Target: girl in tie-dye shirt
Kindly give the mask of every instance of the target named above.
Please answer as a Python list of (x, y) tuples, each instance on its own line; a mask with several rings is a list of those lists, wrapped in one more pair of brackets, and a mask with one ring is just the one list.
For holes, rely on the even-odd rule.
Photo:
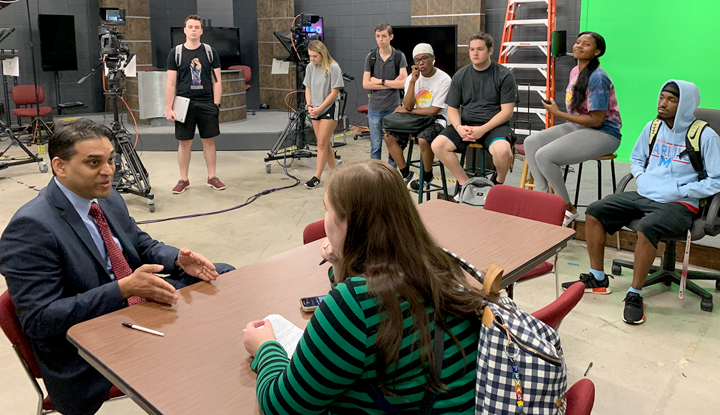
[(536, 190), (547, 191), (551, 185), (555, 193), (563, 197), (566, 202), (566, 214), (564, 225), (568, 227), (578, 216), (576, 209), (570, 201), (560, 166), (580, 163), (592, 159), (614, 153), (620, 145), (622, 123), (614, 87), (608, 74), (600, 67), (599, 58), (605, 53), (606, 47), (604, 38), (595, 32), (582, 32), (573, 47), (573, 56), (579, 63), (571, 72), (566, 94), (566, 104), (567, 112), (561, 112), (553, 100), (542, 102), (549, 114), (554, 116), (556, 120), (563, 119), (567, 122), (533, 134), (526, 138), (524, 146), (527, 161), (534, 180)]

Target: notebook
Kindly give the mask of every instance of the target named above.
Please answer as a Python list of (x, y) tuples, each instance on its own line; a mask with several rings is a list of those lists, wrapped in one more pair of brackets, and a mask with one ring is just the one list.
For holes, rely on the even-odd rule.
[(172, 109), (175, 113), (177, 121), (184, 123), (186, 119), (188, 109), (190, 101), (190, 99), (185, 97), (176, 96), (174, 100)]

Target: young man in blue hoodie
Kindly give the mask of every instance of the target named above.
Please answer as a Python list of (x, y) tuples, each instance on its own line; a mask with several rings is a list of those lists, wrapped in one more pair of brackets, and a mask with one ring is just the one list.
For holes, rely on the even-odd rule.
[[(720, 192), (720, 136), (709, 127), (704, 128), (700, 140), (700, 150), (707, 177), (700, 179), (686, 152), (686, 135), (689, 127), (696, 120), (693, 114), (700, 102), (700, 92), (693, 83), (677, 80), (669, 80), (661, 89), (658, 104), (658, 119), (662, 120), (653, 148), (650, 148), (651, 121), (646, 125), (636, 143), (631, 156), (632, 166), (631, 171), (637, 183), (637, 192), (625, 192), (608, 196), (590, 205), (586, 212), (586, 237), (591, 269), (589, 273), (580, 274), (580, 279), (585, 285), (587, 293), (607, 294), (611, 292), (607, 276), (604, 272), (604, 246), (606, 232), (612, 234), (635, 219), (639, 219), (634, 262), (633, 280), (626, 296), (623, 319), (627, 324), (640, 324), (645, 321), (644, 308), (641, 291), (656, 255), (659, 238), (681, 236), (686, 233), (699, 210), (700, 200)], [(576, 281), (561, 284), (565, 290)]]

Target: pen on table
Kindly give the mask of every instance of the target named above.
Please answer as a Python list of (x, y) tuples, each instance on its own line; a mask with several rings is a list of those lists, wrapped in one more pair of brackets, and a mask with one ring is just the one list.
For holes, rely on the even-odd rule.
[(586, 377), (590, 369), (592, 368), (593, 364), (591, 361), (590, 363), (584, 374), (584, 377)]
[[(263, 325), (256, 327), (256, 329), (263, 329), (264, 327), (264, 325)], [(245, 330), (247, 329), (243, 329), (243, 332), (247, 331)]]
[(130, 323), (126, 322), (122, 322), (122, 326), (134, 329), (152, 334), (159, 336), (164, 336), (164, 333), (150, 329)]

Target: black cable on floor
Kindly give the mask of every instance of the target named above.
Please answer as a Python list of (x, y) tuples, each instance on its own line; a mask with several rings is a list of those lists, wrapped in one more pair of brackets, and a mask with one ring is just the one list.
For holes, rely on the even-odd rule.
[(149, 224), (184, 219), (207, 216), (229, 212), (246, 206), (252, 203), (261, 196), (270, 194), (278, 191), (295, 187), (300, 184), (300, 180), (288, 173), (286, 161), (287, 161), (287, 144), (286, 144), (284, 153), (283, 164), (283, 170), (285, 175), (295, 180), (295, 183), (291, 185), (282, 187), (265, 190), (254, 195), (248, 198), (245, 203), (229, 208), (210, 212), (186, 215), (160, 219), (155, 219), (140, 221), (137, 222), (138, 225)]

